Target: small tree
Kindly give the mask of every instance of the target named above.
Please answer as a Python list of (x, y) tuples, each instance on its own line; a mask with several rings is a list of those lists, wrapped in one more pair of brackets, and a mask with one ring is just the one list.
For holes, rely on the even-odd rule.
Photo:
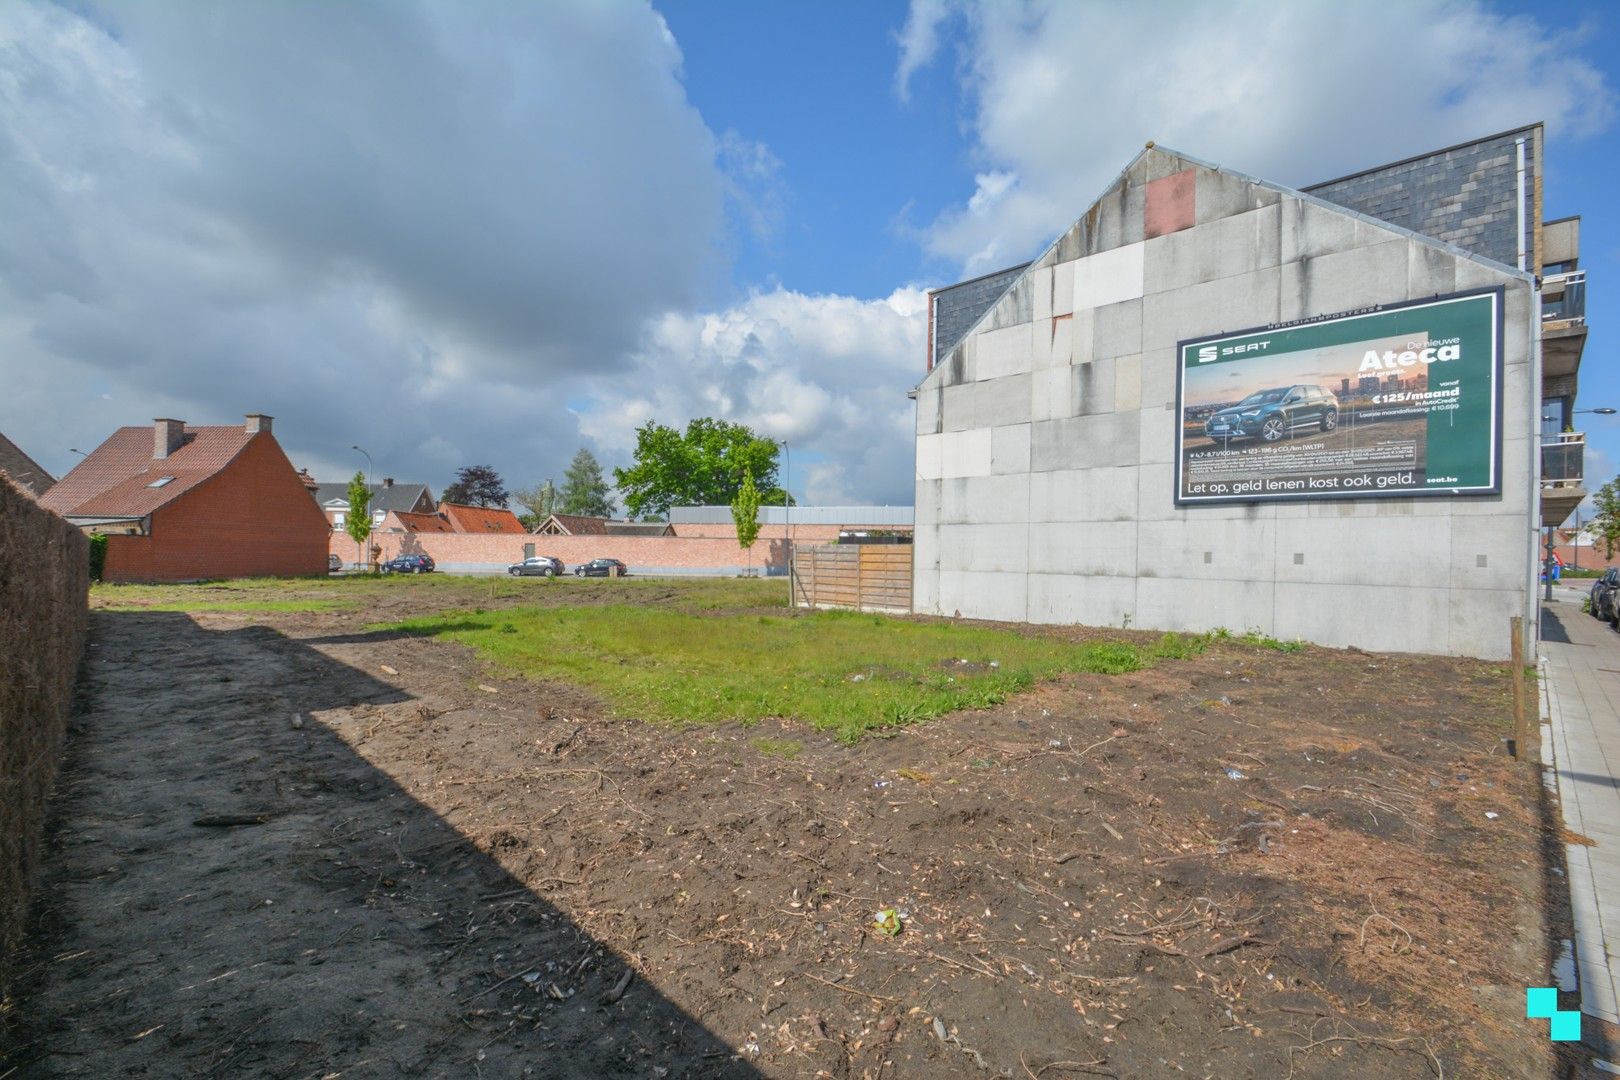
[(1616, 549), (1620, 547), (1620, 485), (1620, 478), (1616, 478), (1603, 485), (1593, 497), (1595, 514), (1589, 526), (1590, 530), (1603, 545), (1606, 558), (1612, 558)]
[(364, 565), (364, 559), (362, 550), (372, 531), (370, 508), (371, 492), (363, 472), (358, 471), (351, 480), (347, 491), (348, 510), (345, 522), (345, 531), (357, 544), (357, 564)]
[(737, 494), (730, 507), (736, 528), (738, 544), (748, 551), (748, 574), (752, 576), (752, 547), (757, 540), (760, 529), (758, 518), (760, 506), (760, 496), (753, 479), (751, 471), (745, 471)]
[(559, 501), (560, 512), (591, 517), (612, 517), (614, 507), (609, 496), (610, 487), (604, 477), (601, 465), (588, 449), (581, 448), (573, 458), (566, 474)]
[(529, 511), (527, 513), (517, 515), (526, 528), (532, 531), (559, 510), (557, 490), (549, 479), (542, 484), (528, 489), (519, 489), (512, 492), (510, 497)]
[(454, 482), (443, 490), (443, 501), (457, 504), (481, 507), (504, 507), (508, 505), (509, 495), (499, 474), (489, 465), (475, 465), (461, 468)]

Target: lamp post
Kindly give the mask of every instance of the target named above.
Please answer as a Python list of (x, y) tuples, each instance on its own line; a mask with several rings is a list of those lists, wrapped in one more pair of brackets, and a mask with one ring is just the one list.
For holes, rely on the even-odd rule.
[(791, 497), (789, 488), (791, 483), (791, 454), (788, 440), (784, 439), (782, 443), (785, 458), (783, 489), (784, 523), (786, 535), (786, 555), (789, 608), (794, 610), (793, 537), (791, 523)]

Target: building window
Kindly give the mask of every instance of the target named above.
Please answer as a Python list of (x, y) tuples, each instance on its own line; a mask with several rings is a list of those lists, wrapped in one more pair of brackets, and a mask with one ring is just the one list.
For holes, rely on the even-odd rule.
[(335, 528), (344, 528), (346, 515), (342, 512), (338, 512), (333, 514), (333, 523)]

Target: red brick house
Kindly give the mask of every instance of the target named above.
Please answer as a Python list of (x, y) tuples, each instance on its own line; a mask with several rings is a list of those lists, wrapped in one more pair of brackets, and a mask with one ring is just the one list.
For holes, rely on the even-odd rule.
[(39, 501), (88, 533), (108, 534), (104, 579), (117, 582), (176, 581), (231, 577), (321, 574), (326, 571), (330, 525), (271, 433), (272, 417), (251, 413), (243, 426), (188, 427), (181, 420), (157, 419), (152, 426), (122, 427), (49, 490)]

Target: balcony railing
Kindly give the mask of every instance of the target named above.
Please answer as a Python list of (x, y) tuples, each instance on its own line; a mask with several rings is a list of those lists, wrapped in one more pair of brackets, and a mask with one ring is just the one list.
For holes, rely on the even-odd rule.
[(1558, 320), (1575, 320), (1584, 321), (1586, 273), (1582, 269), (1548, 277), (1543, 284), (1542, 318), (1547, 321)]
[(1544, 487), (1579, 487), (1584, 478), (1584, 453), (1585, 437), (1584, 433), (1574, 432), (1543, 436), (1541, 450), (1541, 476)]

